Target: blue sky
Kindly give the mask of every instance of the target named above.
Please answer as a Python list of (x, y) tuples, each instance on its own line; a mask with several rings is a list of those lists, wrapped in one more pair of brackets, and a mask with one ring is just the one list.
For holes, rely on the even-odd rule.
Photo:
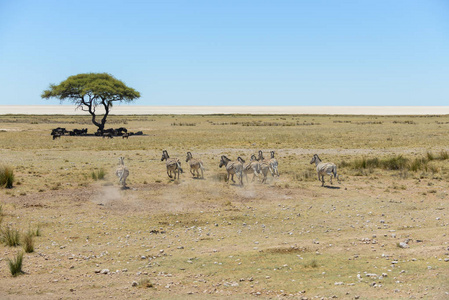
[(59, 104), (58, 100), (42, 100), (39, 95), (52, 83), (57, 84), (71, 75), (90, 72), (107, 72), (139, 91), (142, 95), (135, 105), (426, 105), (449, 105), (449, 0), (370, 0), (346, 1), (342, 0), (278, 1), (100, 1), (0, 0), (0, 105), (26, 105)]

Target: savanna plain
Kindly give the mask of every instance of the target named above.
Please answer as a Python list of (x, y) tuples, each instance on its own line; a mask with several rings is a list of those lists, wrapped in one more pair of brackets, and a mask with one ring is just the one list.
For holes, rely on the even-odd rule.
[[(449, 299), (449, 195), (449, 116), (234, 115), (177, 115), (109, 116), (107, 127), (124, 127), (133, 132), (142, 131), (144, 135), (110, 139), (92, 136), (66, 136), (53, 140), (50, 134), (52, 128), (64, 127), (68, 130), (86, 128), (90, 134), (96, 130), (88, 116), (65, 116), (1, 115), (0, 120), (0, 167), (14, 171), (13, 188), (0, 187), (0, 299), (95, 299), (113, 298), (204, 299), (217, 298), (240, 299), (256, 298), (331, 299)], [(239, 156), (247, 160), (260, 149), (267, 159), (272, 149), (279, 163), (280, 177), (268, 176), (267, 183), (251, 182), (252, 174), (242, 186), (225, 182), (226, 170), (218, 167), (221, 154), (234, 160)], [(311, 160), (316, 153), (323, 161), (336, 163), (341, 181), (326, 182), (322, 188)], [(170, 179), (161, 160), (162, 150), (181, 160), (184, 171), (179, 180)], [(204, 162), (204, 179), (192, 177), (185, 161), (187, 151)], [(115, 172), (120, 155), (129, 170), (128, 189), (121, 189)], [(19, 253), (23, 253), (22, 273), (13, 277), (9, 265)], [(7, 246), (10, 232), (19, 234), (19, 245)]]

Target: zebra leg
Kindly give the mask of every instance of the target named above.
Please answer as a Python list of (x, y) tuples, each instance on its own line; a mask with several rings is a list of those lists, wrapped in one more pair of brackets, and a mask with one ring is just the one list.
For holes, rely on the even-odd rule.
[(324, 179), (324, 175), (320, 176), (323, 178), (321, 178), (322, 184), (322, 186), (324, 186), (324, 182), (325, 184)]
[(168, 178), (172, 178), (171, 171), (172, 170), (167, 169), (167, 175), (170, 177)]
[(254, 173), (251, 183), (252, 181), (253, 183), (257, 175), (255, 170)]

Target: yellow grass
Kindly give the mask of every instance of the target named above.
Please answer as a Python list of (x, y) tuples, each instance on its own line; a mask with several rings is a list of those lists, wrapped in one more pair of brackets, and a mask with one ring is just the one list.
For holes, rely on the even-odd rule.
[[(266, 298), (282, 296), (321, 298), (399, 299), (410, 297), (436, 299), (448, 298), (449, 274), (447, 231), (449, 161), (440, 154), (449, 149), (448, 116), (415, 117), (411, 116), (304, 116), (294, 115), (272, 116), (227, 115), (201, 116), (110, 116), (108, 127), (125, 127), (134, 132), (143, 131), (145, 136), (132, 136), (128, 139), (65, 136), (53, 141), (50, 135), (51, 128), (62, 127), (95, 130), (87, 116), (0, 116), (0, 165), (12, 166), (15, 176), (14, 189), (0, 189), (0, 204), (2, 208), (2, 226), (11, 226), (24, 232), (28, 228), (39, 228), (40, 236), (34, 237), (34, 252), (24, 254), (23, 270), (27, 275), (12, 278), (3, 259), (0, 269), (0, 298), (42, 298), (46, 297), (81, 298), (162, 298), (171, 299), (223, 297), (246, 299), (252, 295)], [(269, 177), (268, 184), (250, 183), (240, 187), (223, 182), (224, 170), (217, 168), (221, 154), (234, 159), (239, 155), (246, 159), (263, 149), (266, 158), (273, 149), (279, 162), (280, 178)], [(343, 182), (322, 188), (310, 160), (316, 152), (323, 160), (335, 162)], [(394, 170), (377, 167), (356, 167), (361, 160), (376, 159), (387, 161), (398, 154), (415, 163), (426, 161), (427, 168)], [(181, 160), (185, 172), (179, 181), (171, 181), (166, 174), (165, 163), (160, 161), (163, 149)], [(192, 178), (184, 159), (187, 151), (202, 159), (206, 168), (204, 180)], [(129, 189), (121, 191), (115, 172), (119, 156), (123, 156), (130, 173), (127, 182)], [(0, 257), (12, 257), (17, 249), (0, 244)], [(105, 170), (105, 180), (93, 180), (92, 174)], [(140, 283), (150, 282), (153, 287), (141, 288), (131, 286), (134, 281)], [(397, 246), (408, 239), (405, 249)], [(95, 273), (108, 268), (109, 274)]]

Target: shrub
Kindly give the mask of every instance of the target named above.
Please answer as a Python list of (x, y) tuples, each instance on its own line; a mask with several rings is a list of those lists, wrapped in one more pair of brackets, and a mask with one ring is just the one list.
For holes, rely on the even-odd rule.
[(6, 227), (6, 228), (1, 230), (1, 239), (4, 244), (8, 246), (14, 247), (19, 245), (20, 243), (20, 235), (18, 230), (12, 229), (10, 227)]
[(431, 151), (427, 151), (426, 156), (429, 161), (431, 161), (435, 159), (435, 157)]
[[(414, 160), (410, 162), (409, 166), (409, 170), (413, 171), (417, 172), (415, 171), (426, 169), (428, 161), (424, 158), (415, 158)], [(429, 155), (429, 152), (428, 153)]]
[(309, 262), (304, 264), (304, 267), (309, 268), (317, 268), (319, 266), (316, 260), (314, 258), (313, 260)]
[(34, 247), (33, 236), (32, 232), (28, 232), (24, 237), (23, 240), (23, 247), (26, 253), (30, 253), (34, 251)]
[(8, 261), (9, 268), (12, 275), (13, 276), (15, 277), (19, 275), (25, 273), (22, 271), (23, 253), (24, 252), (19, 252), (16, 257), (15, 259), (11, 260), (12, 259), (7, 259)]
[(148, 278), (144, 278), (140, 280), (139, 279), (138, 286), (138, 287), (145, 288), (152, 288), (153, 286), (152, 282)]
[(96, 181), (97, 180), (103, 180), (105, 177), (105, 173), (104, 169), (101, 168), (101, 169), (96, 172), (94, 170), (91, 174), (92, 179)]
[(0, 186), (4, 186), (7, 188), (11, 188), (13, 187), (14, 177), (13, 169), (11, 167), (5, 166), (1, 166), (0, 169)]
[(353, 168), (356, 169), (369, 169), (378, 168), (380, 164), (380, 162), (378, 158), (366, 159), (368, 158), (364, 158), (360, 159), (356, 159), (353, 164)]
[(100, 169), (97, 174), (97, 176), (99, 180), (103, 180), (105, 176), (105, 173), (104, 169)]
[(440, 153), (440, 158), (441, 160), (445, 160), (449, 159), (449, 154), (446, 150), (442, 150)]
[(299, 173), (295, 173), (295, 179), (299, 181), (311, 181), (315, 179), (316, 177), (317, 176), (315, 171), (310, 169), (305, 171), (304, 171), (298, 174)]
[(381, 165), (383, 169), (392, 170), (397, 170), (404, 169), (407, 165), (408, 159), (403, 157), (402, 155), (397, 155), (397, 156), (382, 160)]

